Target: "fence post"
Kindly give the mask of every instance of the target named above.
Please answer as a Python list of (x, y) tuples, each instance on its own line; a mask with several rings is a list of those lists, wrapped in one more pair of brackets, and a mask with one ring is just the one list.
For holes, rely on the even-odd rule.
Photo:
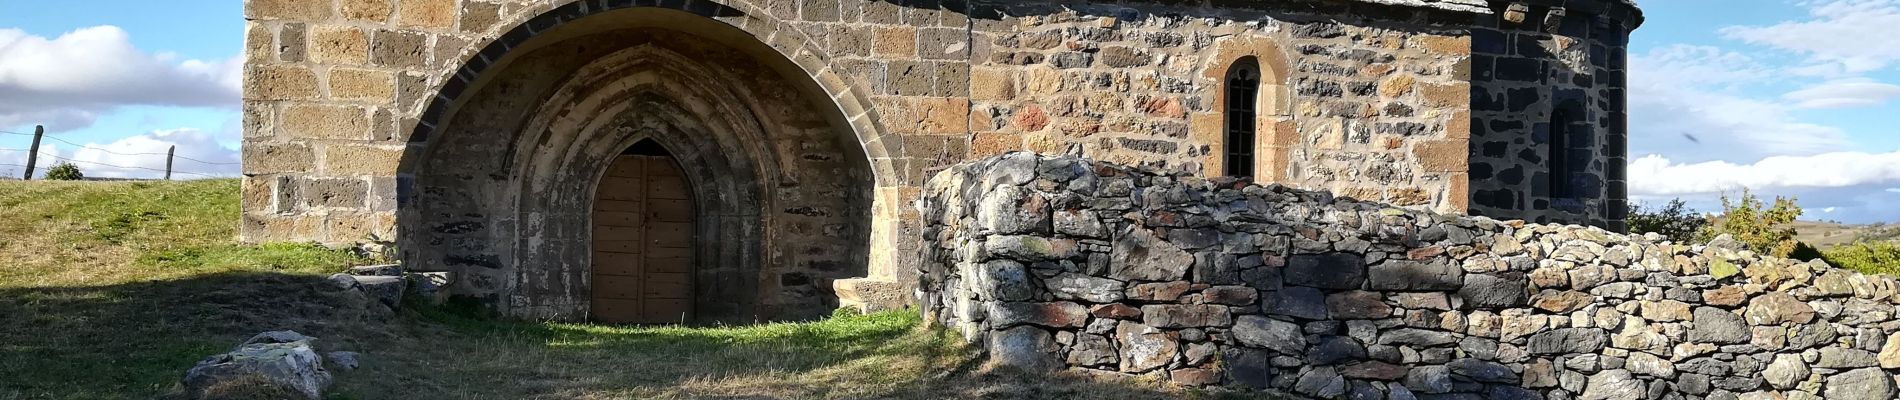
[(174, 145), (169, 147), (166, 160), (164, 180), (170, 181), (172, 176), (173, 163), (175, 155), (176, 146)]
[(33, 140), (30, 147), (25, 169), (24, 180), (31, 180), (34, 172), (41, 141), (45, 131), (43, 125), (36, 125)]

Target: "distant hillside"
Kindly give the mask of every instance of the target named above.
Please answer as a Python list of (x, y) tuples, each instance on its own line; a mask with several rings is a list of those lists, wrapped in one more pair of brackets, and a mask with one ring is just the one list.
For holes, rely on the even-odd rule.
[(1881, 224), (1851, 225), (1831, 222), (1813, 221), (1798, 221), (1793, 225), (1797, 231), (1797, 239), (1803, 242), (1819, 248), (1825, 249), (1862, 240), (1889, 240), (1900, 238), (1900, 226)]

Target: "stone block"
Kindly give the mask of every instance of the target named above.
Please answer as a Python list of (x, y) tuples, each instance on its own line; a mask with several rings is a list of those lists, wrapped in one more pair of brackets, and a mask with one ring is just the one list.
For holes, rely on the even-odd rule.
[(337, 213), (333, 212), (324, 217), (324, 243), (359, 243), (379, 239), (386, 240), (394, 237), (395, 223), (395, 215), (391, 213)]
[(244, 14), (247, 19), (272, 20), (322, 21), (331, 18), (333, 10), (328, 2), (316, 2), (305, 0), (252, 0), (244, 2)]
[[(278, 60), (289, 63), (303, 62), (306, 58), (308, 49), (307, 24), (301, 23), (284, 23), (280, 28), (275, 38), (277, 47)], [(267, 38), (263, 46), (268, 47), (271, 42)]]
[(242, 156), (245, 161), (242, 166), (243, 174), (250, 175), (309, 172), (314, 166), (315, 154), (309, 145), (301, 143), (253, 142), (245, 142), (242, 148)]
[(1469, 83), (1451, 83), (1449, 84), (1425, 84), (1418, 86), (1425, 107), (1453, 109), (1465, 109), (1471, 107), (1471, 95)]
[(1086, 308), (1075, 303), (1067, 302), (1042, 303), (994, 302), (989, 305), (987, 312), (993, 326), (1000, 328), (1024, 324), (1031, 324), (1054, 328), (1079, 328), (1085, 325), (1089, 314)]
[(1148, 326), (1130, 322), (1122, 322), (1116, 330), (1116, 336), (1119, 343), (1121, 358), (1121, 371), (1128, 373), (1141, 373), (1155, 370), (1167, 366), (1179, 352), (1178, 334)]
[(395, 77), (393, 73), (385, 71), (345, 68), (335, 68), (330, 71), (328, 82), (330, 95), (333, 99), (349, 101), (363, 101), (377, 103), (385, 103), (394, 100), (395, 86)]
[(873, 49), (876, 55), (884, 57), (911, 58), (917, 55), (918, 47), (917, 28), (908, 26), (881, 26), (875, 29)]
[(336, 176), (395, 176), (404, 151), (402, 147), (336, 144), (324, 146), (323, 153), (323, 160), (318, 171), (324, 174)]
[(1456, 290), (1462, 287), (1464, 271), (1461, 267), (1444, 262), (1425, 262), (1394, 260), (1370, 267), (1368, 288), (1375, 290), (1415, 290), (1419, 291), (1438, 290)]
[(1016, 97), (1015, 74), (1010, 70), (980, 67), (972, 70), (969, 82), (972, 100), (986, 101), (1005, 101), (1012, 100)]
[(316, 73), (307, 67), (283, 65), (254, 65), (247, 69), (244, 85), (244, 99), (249, 100), (314, 100), (322, 96)]
[(391, 3), (394, 0), (339, 0), (341, 14), (344, 18), (349, 20), (379, 23), (383, 23), (388, 21), (394, 9)]
[(401, 0), (397, 11), (399, 26), (407, 28), (434, 29), (445, 29), (450, 27), (457, 21), (457, 0)]
[(1325, 289), (1347, 290), (1361, 288), (1366, 280), (1366, 261), (1364, 256), (1347, 253), (1328, 253), (1317, 255), (1297, 255), (1289, 257), (1284, 278), (1288, 284)]
[(1413, 154), (1424, 171), (1431, 172), (1464, 172), (1468, 170), (1470, 153), (1468, 142), (1463, 140), (1429, 140), (1417, 142), (1413, 146)]
[(367, 183), (360, 179), (309, 178), (301, 180), (302, 186), (301, 193), (306, 207), (313, 207), (359, 209), (365, 206), (368, 193)]
[(349, 65), (363, 65), (370, 59), (370, 43), (368, 34), (360, 27), (341, 25), (319, 25), (312, 28), (310, 51), (311, 61), (322, 64)]
[(368, 112), (365, 108), (356, 106), (299, 104), (293, 104), (284, 107), (280, 128), (289, 139), (318, 139), (363, 140), (368, 138), (370, 125)]
[(1231, 332), (1241, 344), (1252, 347), (1270, 349), (1288, 355), (1305, 355), (1306, 341), (1299, 325), (1289, 322), (1270, 319), (1265, 317), (1248, 315), (1238, 317)]
[(1030, 326), (1019, 326), (1014, 328), (1003, 330), (989, 335), (988, 349), (990, 354), (989, 363), (994, 366), (1004, 366), (1032, 372), (1051, 372), (1063, 366), (1062, 361), (1056, 358), (1059, 353), (1059, 348), (1048, 331)]
[(1231, 315), (1227, 306), (1215, 305), (1148, 305), (1142, 307), (1143, 321), (1150, 326), (1163, 328), (1225, 327), (1232, 323)]
[(921, 118), (916, 132), (926, 134), (954, 134), (967, 133), (971, 108), (970, 101), (965, 98), (934, 98), (917, 100), (917, 109)]
[(304, 241), (323, 237), (323, 220), (321, 216), (305, 215), (283, 215), (252, 213), (245, 213), (241, 225), (240, 234), (245, 242), (253, 243), (293, 241)]
[(838, 294), (840, 307), (853, 307), (864, 313), (901, 309), (910, 302), (911, 293), (907, 285), (898, 282), (865, 278), (833, 280), (833, 291)]
[(463, 9), (461, 13), (458, 28), (461, 32), (477, 34), (487, 32), (497, 27), (501, 22), (501, 4), (477, 1), (467, 0), (462, 3)]
[(407, 68), (419, 68), (428, 65), (429, 49), (428, 36), (420, 32), (385, 30), (378, 30), (373, 34), (370, 51), (369, 58), (373, 65), (388, 67)]

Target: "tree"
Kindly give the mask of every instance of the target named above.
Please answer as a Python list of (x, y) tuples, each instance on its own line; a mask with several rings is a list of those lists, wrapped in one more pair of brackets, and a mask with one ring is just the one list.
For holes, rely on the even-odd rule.
[(61, 180), (68, 181), (84, 179), (84, 176), (77, 166), (68, 162), (63, 162), (52, 166), (46, 171), (45, 179), (50, 180)]
[(1772, 208), (1745, 188), (1739, 201), (1734, 201), (1727, 195), (1722, 196), (1724, 212), (1719, 216), (1709, 218), (1709, 223), (1697, 236), (1697, 241), (1708, 241), (1725, 233), (1760, 254), (1786, 258), (1791, 256), (1803, 245), (1795, 239), (1796, 230), (1790, 225), (1804, 212), (1796, 203), (1796, 199), (1776, 197)]
[(1688, 209), (1684, 201), (1675, 198), (1658, 210), (1651, 211), (1641, 204), (1631, 205), (1627, 220), (1630, 231), (1637, 234), (1656, 233), (1674, 242), (1685, 243), (1693, 241), (1698, 233), (1710, 222), (1707, 218)]

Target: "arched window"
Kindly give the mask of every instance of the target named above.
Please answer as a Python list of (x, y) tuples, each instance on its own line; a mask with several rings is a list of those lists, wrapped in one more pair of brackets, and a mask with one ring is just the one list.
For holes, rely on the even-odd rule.
[(1546, 145), (1546, 158), (1549, 170), (1548, 187), (1549, 196), (1554, 199), (1565, 199), (1576, 197), (1572, 185), (1574, 170), (1570, 159), (1571, 147), (1571, 139), (1568, 134), (1572, 118), (1569, 111), (1564, 109), (1554, 111), (1547, 130), (1548, 138)]
[(1226, 113), (1225, 156), (1225, 176), (1250, 177), (1254, 174), (1258, 105), (1261, 77), (1260, 69), (1257, 59), (1253, 57), (1246, 57), (1236, 61), (1230, 69), (1225, 80), (1225, 109)]

